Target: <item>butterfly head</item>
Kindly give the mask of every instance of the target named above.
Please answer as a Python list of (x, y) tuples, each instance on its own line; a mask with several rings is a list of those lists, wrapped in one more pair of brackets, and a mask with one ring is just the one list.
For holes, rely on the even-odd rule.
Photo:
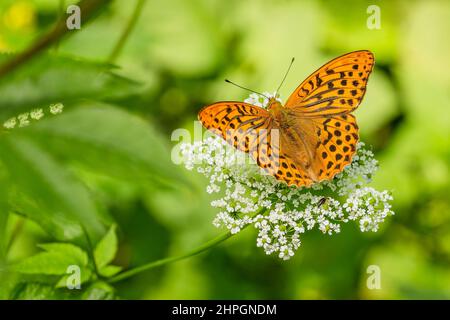
[(270, 97), (267, 105), (267, 109), (272, 115), (276, 115), (277, 114), (281, 111), (282, 107), (282, 104), (275, 98), (277, 97)]

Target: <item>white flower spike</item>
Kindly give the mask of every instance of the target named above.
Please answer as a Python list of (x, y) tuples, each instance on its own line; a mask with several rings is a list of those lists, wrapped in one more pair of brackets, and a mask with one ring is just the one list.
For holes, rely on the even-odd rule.
[(57, 103), (49, 106), (49, 110), (51, 114), (55, 115), (63, 112), (64, 105), (61, 103)]
[[(30, 112), (23, 113), (15, 117), (9, 119), (3, 123), (3, 127), (7, 129), (14, 129), (18, 124), (18, 127), (25, 127), (31, 124), (31, 120), (37, 121), (42, 119), (45, 115), (43, 108), (39, 108), (30, 111)], [(49, 105), (49, 112), (54, 115), (59, 114), (63, 112), (64, 106), (62, 103), (57, 103)]]

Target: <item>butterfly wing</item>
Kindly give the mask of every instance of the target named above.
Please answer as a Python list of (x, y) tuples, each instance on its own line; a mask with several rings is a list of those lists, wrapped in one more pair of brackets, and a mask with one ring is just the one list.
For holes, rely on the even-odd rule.
[(343, 170), (345, 166), (351, 163), (359, 137), (358, 128), (355, 117), (349, 113), (358, 107), (365, 93), (368, 78), (373, 68), (374, 58), (371, 52), (366, 50), (348, 53), (329, 62), (310, 75), (293, 93), (289, 98), (285, 106), (288, 117), (295, 120), (291, 122), (289, 130), (296, 132), (308, 157), (290, 150), (289, 155), (294, 158), (295, 163), (303, 164), (304, 172), (315, 182), (332, 179), (335, 175)]
[(229, 144), (240, 150), (250, 154), (260, 167), (264, 169), (275, 168), (275, 164), (273, 154), (278, 152), (278, 144), (272, 141), (272, 137), (271, 130), (274, 129), (272, 121), (268, 111), (259, 107), (246, 103), (230, 101), (220, 102), (205, 107), (199, 112), (198, 117), (205, 128), (225, 139)]
[(372, 52), (365, 50), (348, 53), (332, 60), (321, 67), (300, 84), (291, 95), (286, 103), (285, 108), (291, 109), (295, 113), (301, 113), (302, 117), (319, 117), (350, 112), (356, 109), (360, 103), (366, 91), (367, 80), (373, 68), (374, 62), (374, 58)]
[[(313, 118), (305, 119), (300, 118), (288, 128), (281, 128), (281, 143), (280, 160), (281, 166), (278, 175), (290, 177), (297, 177), (299, 181), (293, 182), (299, 186), (302, 185), (308, 186), (310, 184), (332, 179), (335, 175), (343, 170), (345, 166), (351, 163), (353, 154), (356, 152), (356, 145), (359, 139), (358, 132), (358, 128), (355, 117), (351, 114), (343, 114), (321, 118), (317, 117)], [(290, 164), (286, 166), (282, 162), (285, 157)]]
[[(304, 186), (308, 186), (314, 183), (307, 173), (296, 160), (288, 155), (287, 153), (280, 151), (279, 156), (279, 161), (276, 170), (265, 170), (271, 174), (277, 179), (285, 182), (289, 185)], [(283, 146), (283, 142), (281, 142), (281, 146)]]
[(314, 124), (315, 128), (315, 134), (317, 143), (315, 146), (315, 163), (317, 163), (317, 173), (318, 181), (329, 180), (344, 169), (344, 167), (351, 163), (353, 155), (356, 151), (356, 145), (359, 139), (358, 128), (355, 117), (351, 114), (342, 114), (324, 118), (314, 118), (311, 120)]

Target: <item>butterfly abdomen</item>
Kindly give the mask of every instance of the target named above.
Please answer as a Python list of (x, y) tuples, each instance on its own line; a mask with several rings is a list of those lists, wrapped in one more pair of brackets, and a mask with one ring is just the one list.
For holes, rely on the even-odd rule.
[(281, 129), (282, 135), (281, 147), (284, 153), (286, 153), (298, 167), (302, 168), (305, 173), (307, 178), (311, 179), (312, 181), (316, 181), (319, 179), (318, 174), (318, 169), (314, 165), (315, 155), (312, 151), (310, 143), (307, 136), (303, 133), (304, 127), (302, 131), (297, 126), (293, 126), (289, 125)]

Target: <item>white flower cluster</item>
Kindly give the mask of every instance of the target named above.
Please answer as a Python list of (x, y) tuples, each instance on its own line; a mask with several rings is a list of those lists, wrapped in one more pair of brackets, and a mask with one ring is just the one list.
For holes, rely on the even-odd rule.
[[(9, 129), (14, 129), (18, 124), (18, 127), (24, 127), (29, 125), (31, 120), (37, 121), (44, 117), (45, 114), (43, 108), (38, 108), (40, 109), (35, 109), (31, 111), (20, 114), (16, 117), (12, 117), (3, 123), (4, 128)], [(64, 106), (62, 103), (55, 103), (57, 104), (52, 104), (48, 107), (50, 114), (56, 115), (57, 114), (62, 113)]]
[[(262, 247), (267, 254), (277, 254), (279, 258), (286, 259), (292, 257), (301, 244), (300, 235), (308, 230), (319, 229), (322, 233), (331, 235), (340, 232), (341, 224), (350, 221), (357, 221), (361, 231), (377, 231), (380, 223), (388, 216), (394, 214), (389, 203), (394, 198), (386, 191), (381, 192), (366, 186), (377, 169), (377, 163), (372, 152), (364, 148), (364, 144), (360, 142), (351, 164), (331, 180), (316, 184), (309, 188), (290, 186), (262, 172), (250, 157), (228, 145), (222, 138), (211, 136), (203, 140), (180, 146), (186, 168), (190, 170), (194, 169), (208, 178), (207, 193), (218, 193), (218, 198), (210, 204), (220, 210), (213, 222), (214, 226), (227, 228), (233, 235), (251, 223), (258, 231), (257, 246)], [(251, 99), (250, 103), (256, 104), (268, 102)], [(258, 95), (249, 97), (260, 99)]]
[(280, 98), (279, 94), (275, 92), (274, 93), (264, 92), (260, 95), (255, 93), (250, 94), (248, 98), (244, 100), (244, 102), (263, 108), (264, 108), (268, 105), (269, 99), (270, 97), (274, 97), (281, 103), (283, 102)]

